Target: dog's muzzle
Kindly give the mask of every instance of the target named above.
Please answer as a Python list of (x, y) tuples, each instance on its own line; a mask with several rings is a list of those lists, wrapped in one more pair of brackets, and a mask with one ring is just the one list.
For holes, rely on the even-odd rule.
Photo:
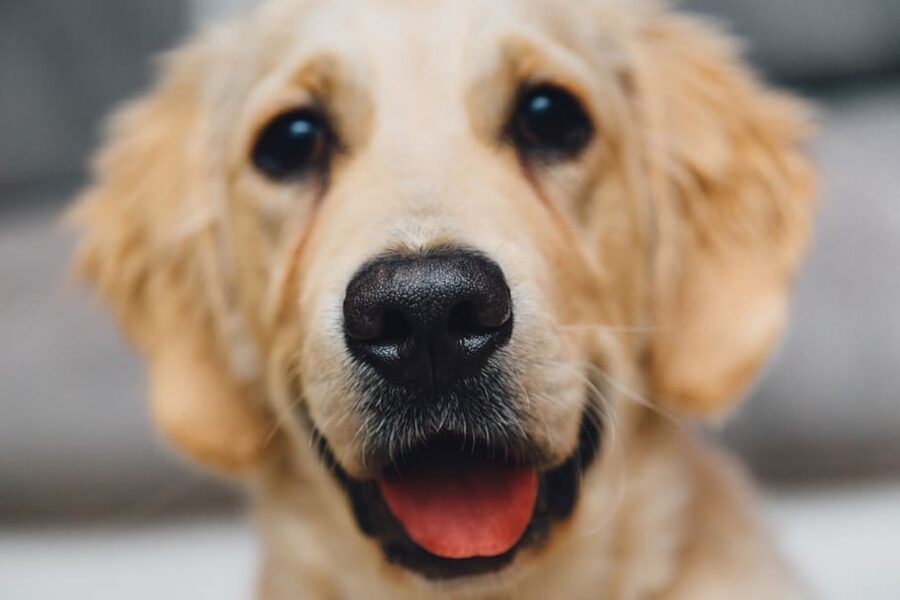
[(512, 337), (514, 314), (510, 290), (500, 266), (478, 252), (454, 247), (420, 253), (383, 255), (365, 264), (349, 283), (343, 307), (345, 341), (356, 366), (359, 404), (356, 408), (362, 419), (368, 478), (353, 479), (340, 467), (326, 441), (309, 422), (323, 458), (349, 495), (360, 530), (378, 540), (387, 558), (431, 578), (457, 577), (496, 570), (510, 563), (520, 548), (543, 541), (553, 520), (567, 516), (574, 507), (581, 470), (590, 462), (600, 441), (599, 419), (586, 414), (578, 446), (564, 464), (551, 464), (547, 452), (528, 438), (529, 418), (514, 382), (517, 375), (505, 350)]

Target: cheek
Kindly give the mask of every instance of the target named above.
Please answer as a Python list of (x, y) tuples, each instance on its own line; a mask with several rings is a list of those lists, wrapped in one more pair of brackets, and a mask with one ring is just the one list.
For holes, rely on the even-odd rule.
[(349, 376), (346, 353), (338, 321), (329, 309), (326, 314), (320, 314), (315, 320), (319, 322), (305, 328), (298, 359), (297, 369), (301, 382), (303, 397), (317, 426), (325, 430), (329, 429), (333, 423), (345, 417), (344, 413), (352, 409), (353, 401), (352, 381)]
[[(339, 422), (353, 428), (352, 420), (343, 417), (352, 400), (341, 327), (342, 284), (354, 267), (340, 251), (341, 244), (329, 241), (335, 238), (334, 228), (320, 227), (322, 209), (300, 189), (260, 189), (251, 185), (237, 186), (241, 194), (232, 199), (232, 209), (228, 215), (230, 252), (234, 275), (234, 292), (249, 323), (265, 363), (262, 368), (272, 400), (288, 421), (300, 423), (297, 412), (301, 404), (317, 423), (329, 424)], [(283, 202), (275, 212), (264, 210), (278, 204), (273, 194), (292, 198), (293, 206)], [(277, 214), (281, 223), (272, 217)]]
[(539, 446), (547, 450), (552, 461), (561, 462), (567, 458), (575, 446), (587, 397), (585, 362), (584, 350), (566, 332), (566, 328), (561, 321), (560, 311), (551, 304), (535, 279), (526, 283), (521, 281), (513, 293), (516, 318), (512, 340), (508, 349), (509, 365), (515, 385), (514, 390), (520, 397), (522, 413), (531, 436)]
[(279, 186), (264, 183), (248, 175), (238, 177), (231, 191), (225, 216), (227, 228), (225, 243), (229, 249), (227, 259), (233, 267), (235, 293), (239, 296), (242, 307), (260, 338), (267, 339), (273, 335), (273, 328), (281, 326), (287, 297), (296, 285), (295, 273), (299, 250), (311, 226), (315, 211), (315, 203), (310, 190), (296, 186)]
[(341, 244), (329, 244), (326, 231), (312, 231), (309, 240), (297, 264), (295, 274), (298, 283), (291, 297), (298, 334), (291, 370), (301, 390), (301, 402), (316, 428), (328, 439), (330, 447), (339, 461), (354, 475), (353, 467), (358, 464), (358, 445), (360, 428), (358, 405), (359, 392), (344, 338), (342, 310), (346, 284), (356, 269), (355, 261), (338, 251)]
[(654, 227), (666, 225), (659, 223), (647, 196), (628, 181), (622, 168), (613, 168), (591, 191), (588, 206), (579, 222), (579, 236), (595, 271), (595, 292), (597, 299), (605, 305), (602, 317), (607, 324), (630, 328), (639, 328), (647, 317), (646, 300), (650, 291), (655, 245)]
[(261, 225), (257, 216), (252, 211), (237, 209), (230, 212), (230, 226), (229, 247), (232, 249), (230, 259), (234, 267), (234, 274), (236, 282), (236, 291), (241, 297), (242, 304), (253, 313), (255, 320), (261, 321), (266, 292), (270, 284), (272, 272), (277, 255), (273, 239)]

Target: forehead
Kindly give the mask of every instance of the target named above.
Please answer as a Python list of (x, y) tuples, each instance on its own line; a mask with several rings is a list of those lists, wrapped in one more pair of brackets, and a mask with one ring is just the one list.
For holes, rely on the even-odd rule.
[(421, 49), (440, 49), (441, 44), (475, 38), (481, 34), (517, 25), (552, 27), (561, 21), (571, 0), (269, 0), (260, 12), (263, 19), (275, 19), (273, 25), (281, 24), (287, 33), (293, 31), (311, 41), (330, 41), (341, 39), (351, 47), (353, 40), (367, 47), (376, 42), (381, 50), (389, 51), (413, 43)]
[(406, 81), (435, 84), (460, 80), (475, 67), (497, 59), (510, 37), (526, 38), (535, 42), (578, 50), (597, 34), (596, 27), (587, 27), (588, 3), (563, 0), (270, 0), (259, 13), (256, 25), (257, 33), (269, 59), (278, 61), (281, 66), (298, 65), (312, 56), (326, 54), (337, 58), (370, 80), (388, 81), (393, 85)]

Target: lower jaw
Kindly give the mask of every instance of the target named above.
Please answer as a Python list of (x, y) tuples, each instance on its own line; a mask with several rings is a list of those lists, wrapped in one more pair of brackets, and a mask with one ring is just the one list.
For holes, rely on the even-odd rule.
[(314, 436), (322, 459), (348, 496), (358, 528), (365, 534), (378, 542), (385, 557), (388, 561), (432, 580), (447, 580), (498, 572), (509, 566), (523, 549), (541, 547), (556, 523), (569, 517), (575, 510), (580, 493), (581, 474), (587, 469), (596, 457), (600, 444), (602, 432), (599, 418), (586, 412), (582, 419), (578, 445), (566, 461), (559, 466), (540, 472), (537, 498), (532, 516), (523, 534), (512, 548), (496, 556), (453, 559), (436, 556), (413, 542), (388, 508), (375, 481), (353, 479), (341, 468), (321, 434)]

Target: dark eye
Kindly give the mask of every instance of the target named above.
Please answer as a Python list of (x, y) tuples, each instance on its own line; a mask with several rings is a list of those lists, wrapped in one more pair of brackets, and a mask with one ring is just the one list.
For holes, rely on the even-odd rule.
[(519, 151), (523, 156), (541, 159), (558, 159), (575, 157), (587, 144), (593, 135), (593, 128), (589, 118), (579, 102), (569, 92), (554, 86), (545, 84), (526, 88), (519, 93), (509, 127), (509, 135)]
[(321, 172), (327, 168), (332, 146), (332, 135), (323, 113), (313, 109), (299, 109), (284, 113), (276, 117), (265, 126), (260, 133), (252, 151), (252, 160), (257, 169), (272, 179), (281, 181), (298, 179), (315, 172)]

